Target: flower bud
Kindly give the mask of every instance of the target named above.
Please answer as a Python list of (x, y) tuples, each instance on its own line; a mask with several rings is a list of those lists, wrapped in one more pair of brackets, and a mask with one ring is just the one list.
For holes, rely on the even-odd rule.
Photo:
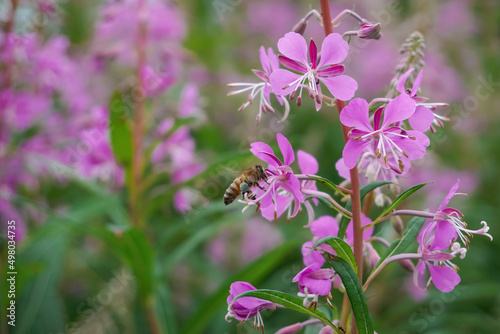
[(395, 230), (398, 234), (398, 235), (402, 235), (404, 228), (403, 222), (400, 216), (395, 216), (391, 218), (392, 224)]
[(378, 40), (382, 37), (381, 30), (381, 26), (380, 22), (373, 24), (366, 22), (358, 31), (358, 37), (362, 38), (363, 39), (374, 39)]
[(292, 31), (301, 35), (303, 35), (306, 29), (307, 25), (307, 21), (306, 21), (303, 19), (302, 19), (293, 27)]

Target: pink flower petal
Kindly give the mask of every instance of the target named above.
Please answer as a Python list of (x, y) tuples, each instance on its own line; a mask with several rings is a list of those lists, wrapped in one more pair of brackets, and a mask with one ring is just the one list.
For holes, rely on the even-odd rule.
[(348, 180), (350, 180), (350, 174), (349, 170), (346, 166), (343, 158), (340, 158), (337, 162), (335, 166), (339, 175), (340, 176), (345, 179)]
[(287, 95), (294, 91), (299, 83), (297, 80), (302, 76), (283, 69), (276, 69), (270, 76), (270, 82), (273, 93), (280, 96)]
[(426, 148), (429, 144), (429, 139), (425, 135), (420, 132), (416, 131), (407, 131), (406, 133), (411, 136), (417, 139), (412, 139), (404, 137), (397, 136), (396, 134), (386, 133), (386, 136), (392, 140), (395, 144), (407, 153), (410, 160), (415, 160), (425, 156)]
[(419, 260), (414, 271), (414, 273), (413, 277), (414, 283), (418, 288), (422, 290), (427, 290), (428, 275), (426, 274), (426, 270), (427, 266), (425, 261), (421, 260)]
[[(268, 163), (273, 166), (277, 167), (281, 165), (281, 163), (278, 164), (274, 158), (270, 157), (270, 155), (275, 156), (273, 151), (271, 147), (267, 144), (262, 142), (256, 142), (251, 144), (251, 147), (250, 151), (258, 158)], [(266, 152), (267, 154), (263, 153)]]
[(332, 95), (336, 98), (345, 101), (350, 100), (354, 96), (356, 89), (357, 91), (358, 86), (357, 82), (352, 78), (346, 75), (340, 75), (333, 77), (319, 77), (319, 80), (324, 83)]
[(278, 41), (278, 48), (281, 53), (285, 56), (289, 58), (305, 65), (308, 64), (307, 55), (307, 44), (303, 36), (297, 33), (293, 32), (289, 32), (283, 37)]
[(290, 193), (292, 193), (294, 198), (301, 203), (305, 202), (304, 201), (304, 198), (302, 193), (300, 190), (300, 186), (301, 188), (300, 182), (297, 177), (293, 174), (288, 174), (288, 180), (280, 184), (282, 188)]
[(355, 128), (359, 130), (363, 130), (367, 132), (372, 132), (373, 128), (369, 120), (369, 112), (368, 103), (363, 99), (359, 98), (355, 98), (344, 108), (340, 114), (340, 120), (342, 124), (346, 126)]
[(290, 143), (287, 138), (280, 133), (278, 133), (277, 136), (277, 141), (280, 149), (282, 153), (284, 159), (283, 161), (284, 165), (289, 165), (293, 163), (295, 159), (295, 155), (292, 147)]
[(406, 94), (405, 84), (408, 77), (413, 71), (415, 69), (411, 68), (400, 77), (396, 86), (396, 90), (402, 94)]
[(319, 166), (318, 168), (318, 163), (315, 157), (310, 154), (305, 152), (301, 150), (300, 149), (297, 153), (298, 162), (299, 166), (300, 169), (303, 174), (315, 174), (318, 172)]
[(367, 148), (371, 141), (356, 140), (350, 139), (346, 144), (343, 150), (344, 163), (347, 168), (351, 169), (355, 167), (357, 163), (358, 159), (361, 155), (364, 149)]
[(324, 258), (319, 251), (313, 251), (311, 252), (312, 247), (314, 246), (314, 242), (310, 241), (306, 241), (302, 246), (301, 250), (303, 257), (303, 261), (306, 266), (310, 266), (311, 265), (316, 264), (320, 267), (324, 264), (325, 260)]
[(443, 250), (448, 249), (454, 239), (455, 240), (457, 237), (457, 233), (452, 224), (446, 221), (438, 221), (436, 225), (435, 233), (435, 237), (430, 250)]
[(407, 94), (402, 94), (397, 97), (389, 102), (385, 108), (384, 115), (384, 119), (381, 128), (387, 128), (390, 124), (408, 119), (415, 111), (415, 101), (410, 98)]
[(441, 267), (428, 263), (430, 274), (433, 282), (437, 289), (443, 292), (449, 292), (453, 290), (456, 285), (461, 281), (460, 276), (451, 268), (447, 266), (443, 266)]
[(321, 58), (318, 65), (318, 68), (328, 65), (332, 65), (341, 63), (345, 59), (347, 55), (349, 50), (349, 46), (347, 42), (342, 39), (341, 35), (334, 33), (327, 36), (324, 40), (321, 49)]
[(276, 217), (280, 217), (285, 211), (288, 207), (290, 203), (293, 199), (293, 197), (289, 196), (276, 195), (276, 208), (272, 201), (272, 197), (270, 193), (265, 198), (268, 203), (265, 207), (264, 204), (264, 200), (262, 201), (263, 203), (260, 209), (261, 213), (263, 217), (270, 221), (275, 221), (275, 209), (276, 211)]
[(450, 190), (446, 197), (445, 197), (438, 210), (438, 211), (442, 211), (445, 207), (446, 208), (449, 203), (449, 202), (451, 199), (456, 193), (458, 189), (460, 182), (459, 178), (457, 181)]
[(416, 95), (416, 94), (421, 85), (423, 74), (423, 70), (421, 70), (418, 75), (414, 82), (411, 92), (411, 97), (417, 96)]
[(317, 238), (322, 238), (330, 236), (336, 236), (339, 228), (338, 223), (333, 217), (329, 216), (321, 216), (311, 223), (310, 229), (314, 236), (319, 237)]
[(429, 130), (430, 126), (434, 119), (434, 115), (432, 111), (426, 107), (421, 105), (417, 105), (415, 111), (415, 112), (409, 119), (410, 126), (415, 130), (423, 132)]
[(268, 54), (269, 61), (271, 70), (269, 73), (270, 74), (275, 70), (279, 68), (279, 63), (278, 58), (274, 52), (272, 48), (268, 48), (267, 54)]
[(260, 59), (261, 64), (264, 71), (268, 74), (269, 74), (272, 72), (270, 66), (269, 60), (264, 47), (262, 46), (261, 46), (259, 51)]
[[(354, 241), (353, 226), (353, 221), (351, 220), (346, 230), (346, 242), (351, 245), (352, 245)], [(367, 217), (362, 213), (361, 220), (362, 226), (364, 226), (368, 225), (372, 223), (371, 219)], [(365, 240), (372, 236), (374, 227), (372, 227), (369, 229), (364, 231), (363, 234), (363, 240)]]
[(307, 72), (307, 68), (301, 64), (287, 57), (280, 55), (279, 56), (279, 62), (284, 66), (290, 69), (298, 72), (305, 73)]

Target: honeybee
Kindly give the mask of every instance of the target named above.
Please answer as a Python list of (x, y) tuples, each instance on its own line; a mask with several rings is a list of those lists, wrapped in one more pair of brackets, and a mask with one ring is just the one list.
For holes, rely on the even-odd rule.
[[(244, 199), (244, 194), (248, 194), (248, 198), (252, 198), (251, 188), (255, 186), (259, 187), (260, 189), (264, 189), (258, 184), (262, 180), (267, 180), (267, 176), (262, 166), (260, 165), (254, 165), (256, 166), (247, 169), (238, 177), (233, 181), (227, 189), (224, 195), (224, 204), (226, 205), (231, 204), (241, 193)], [(256, 199), (254, 195), (252, 199)]]

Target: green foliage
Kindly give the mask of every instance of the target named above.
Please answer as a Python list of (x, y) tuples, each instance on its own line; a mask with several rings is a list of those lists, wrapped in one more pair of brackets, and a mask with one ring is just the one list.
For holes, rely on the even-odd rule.
[(353, 269), (356, 274), (358, 273), (358, 268), (352, 251), (350, 246), (346, 242), (339, 238), (334, 236), (330, 236), (317, 240), (313, 248), (314, 249), (318, 248), (321, 244), (325, 243), (332, 247), (336, 251), (336, 255), (341, 258), (345, 260)]

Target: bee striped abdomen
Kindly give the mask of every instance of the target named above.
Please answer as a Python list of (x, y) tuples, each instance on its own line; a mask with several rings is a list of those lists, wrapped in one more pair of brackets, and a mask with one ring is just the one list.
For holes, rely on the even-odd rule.
[(240, 185), (242, 182), (242, 178), (238, 176), (230, 185), (227, 189), (224, 195), (224, 204), (226, 205), (230, 204), (241, 194)]

